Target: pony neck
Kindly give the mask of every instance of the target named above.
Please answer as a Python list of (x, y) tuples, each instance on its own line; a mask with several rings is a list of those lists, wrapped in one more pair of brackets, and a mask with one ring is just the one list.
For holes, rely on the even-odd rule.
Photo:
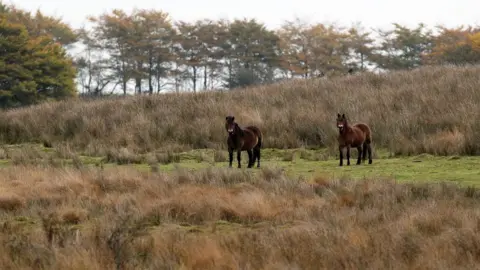
[(351, 128), (348, 123), (349, 122), (345, 121), (344, 124), (343, 130), (341, 131), (339, 131), (341, 135), (347, 134), (351, 129)]
[(234, 134), (233, 134), (228, 135), (235, 138), (236, 137), (242, 137), (244, 134), (243, 129), (241, 129), (239, 125), (235, 123), (234, 132)]
[(237, 124), (235, 124), (235, 130), (236, 134), (240, 135), (238, 136), (243, 136), (244, 134), (243, 129)]

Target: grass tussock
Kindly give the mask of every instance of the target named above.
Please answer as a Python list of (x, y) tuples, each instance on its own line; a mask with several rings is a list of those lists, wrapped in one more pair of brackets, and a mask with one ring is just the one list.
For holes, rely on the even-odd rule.
[[(399, 71), (381, 75), (367, 74), (331, 79), (294, 80), (271, 85), (236, 91), (193, 94), (168, 94), (149, 97), (143, 96), (110, 100), (56, 102), (5, 112), (0, 115), (0, 142), (10, 143), (29, 142), (48, 142), (49, 147), (66, 143), (72, 148), (83, 151), (88, 155), (105, 155), (109, 153), (112, 158), (121, 162), (137, 162), (130, 153), (144, 153), (159, 149), (164, 152), (198, 148), (225, 149), (225, 131), (223, 125), (225, 115), (233, 114), (241, 125), (257, 124), (264, 133), (264, 146), (271, 148), (326, 147), (335, 152), (335, 117), (338, 112), (345, 113), (351, 122), (366, 122), (372, 127), (374, 146), (390, 149), (392, 154), (411, 154), (426, 153), (446, 155), (477, 154), (480, 149), (478, 138), (480, 133), (479, 112), (476, 105), (480, 103), (480, 81), (478, 77), (480, 67), (424, 67), (411, 71)], [(124, 153), (124, 148), (128, 149), (129, 153)]]
[(170, 174), (143, 172), (129, 168), (85, 168), (81, 170), (32, 166), (1, 168), (0, 179), (0, 264), (6, 269), (156, 269), (160, 268), (179, 269), (338, 269), (343, 268), (370, 269), (477, 269), (480, 264), (480, 233), (479, 190), (473, 187), (465, 188), (447, 184), (399, 184), (385, 180), (373, 180), (353, 181), (345, 179), (330, 179), (317, 175), (306, 181), (288, 178), (280, 169), (266, 167), (254, 173), (246, 170), (212, 168), (195, 172), (180, 170)]

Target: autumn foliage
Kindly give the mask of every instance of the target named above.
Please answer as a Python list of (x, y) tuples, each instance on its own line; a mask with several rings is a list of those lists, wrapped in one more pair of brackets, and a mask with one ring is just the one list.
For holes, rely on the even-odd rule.
[(299, 19), (287, 21), (278, 29), (269, 29), (262, 23), (253, 19), (215, 20), (205, 19), (192, 22), (174, 21), (167, 13), (155, 10), (135, 9), (130, 13), (120, 10), (89, 17), (90, 27), (81, 30), (81, 40), (86, 47), (86, 54), (78, 60), (80, 64), (79, 78), (84, 92), (97, 95), (117, 87), (124, 93), (158, 93), (172, 90), (177, 92), (186, 91), (210, 90), (223, 88), (230, 89), (254, 85), (274, 83), (281, 80), (297, 78), (326, 77), (330, 78), (354, 72), (368, 72), (376, 69), (385, 71), (409, 70), (426, 65), (454, 64), (458, 65), (478, 63), (480, 57), (478, 35), (480, 28), (471, 27), (447, 28), (440, 26), (432, 29), (421, 23), (412, 28), (394, 23), (391, 29), (376, 29), (370, 32), (360, 24), (345, 27), (337, 24), (307, 23)]

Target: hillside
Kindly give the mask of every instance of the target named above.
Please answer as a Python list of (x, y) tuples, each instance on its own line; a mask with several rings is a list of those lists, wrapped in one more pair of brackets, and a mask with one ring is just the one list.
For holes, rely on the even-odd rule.
[(265, 147), (272, 148), (321, 147), (335, 148), (335, 121), (337, 113), (345, 113), (351, 122), (361, 121), (370, 124), (373, 131), (374, 147), (385, 148), (396, 154), (415, 154), (425, 152), (435, 154), (474, 154), (480, 150), (480, 145), (477, 140), (480, 130), (478, 105), (480, 101), (480, 67), (446, 67), (425, 67), (412, 71), (402, 71), (379, 75), (366, 74), (327, 80), (323, 79), (295, 80), (272, 85), (226, 92), (213, 92), (197, 94), (169, 94), (109, 100), (54, 102), (5, 112), (0, 115), (0, 142), (9, 144), (27, 142), (47, 142), (55, 146), (65, 145), (90, 154), (103, 154), (111, 149), (126, 147), (135, 152), (141, 153), (155, 149), (184, 150), (191, 148), (224, 148), (225, 134), (223, 124), (226, 115), (233, 114), (241, 125), (256, 124), (264, 131)]

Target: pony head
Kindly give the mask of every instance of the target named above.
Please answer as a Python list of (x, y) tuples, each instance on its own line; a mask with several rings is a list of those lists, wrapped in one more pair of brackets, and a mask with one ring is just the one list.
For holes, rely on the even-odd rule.
[(340, 115), (338, 112), (337, 117), (337, 127), (341, 133), (343, 131), (347, 124), (347, 120), (346, 119), (345, 114)]
[(234, 134), (236, 125), (237, 124), (233, 121), (235, 120), (234, 116), (227, 116), (226, 118), (225, 127), (228, 133), (230, 134)]

